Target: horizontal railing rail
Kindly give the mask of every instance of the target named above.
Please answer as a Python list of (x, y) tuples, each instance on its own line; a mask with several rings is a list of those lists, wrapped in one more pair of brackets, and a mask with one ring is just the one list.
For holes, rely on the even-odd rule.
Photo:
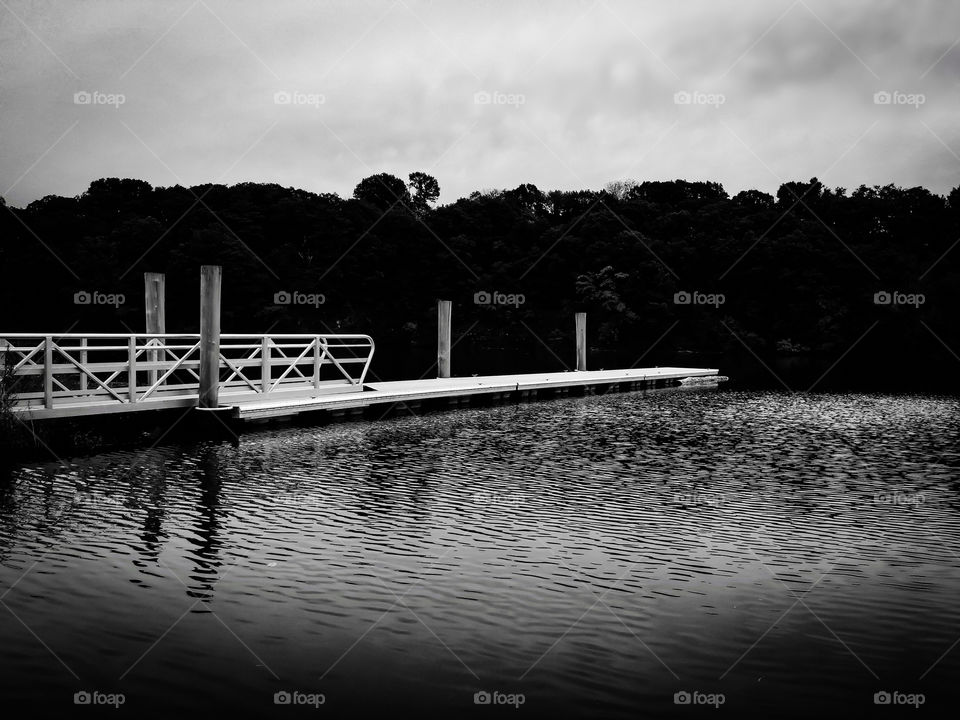
[[(199, 392), (201, 339), (199, 334), (0, 333), (0, 352), (7, 377), (9, 403), (13, 410), (48, 411), (89, 408), (91, 412), (196, 404)], [(311, 394), (361, 390), (375, 350), (371, 336), (358, 334), (220, 334), (219, 393), (224, 400), (297, 392)]]

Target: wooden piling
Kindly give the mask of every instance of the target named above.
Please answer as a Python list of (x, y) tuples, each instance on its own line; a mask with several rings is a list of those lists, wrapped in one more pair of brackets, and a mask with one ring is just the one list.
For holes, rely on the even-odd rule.
[(44, 373), (43, 377), (44, 397), (44, 407), (47, 409), (53, 409), (53, 340), (52, 336), (46, 336), (44, 340)]
[(265, 395), (270, 392), (270, 388), (272, 380), (271, 357), (270, 341), (269, 336), (265, 335), (261, 338), (261, 394)]
[[(83, 367), (87, 367), (88, 357), (87, 349), (88, 341), (84, 336), (80, 341), (80, 345), (81, 349), (79, 353), (80, 357), (80, 362)], [(88, 377), (86, 373), (82, 372), (81, 371), (79, 385), (81, 393), (85, 393), (88, 388)]]
[(586, 356), (587, 351), (586, 334), (586, 313), (580, 312), (575, 314), (576, 336), (576, 371), (587, 371)]
[(200, 367), (199, 392), (199, 408), (216, 408), (219, 404), (220, 333), (220, 310), (222, 266), (204, 265), (201, 270)]
[(136, 336), (131, 334), (128, 338), (128, 401), (132, 404), (137, 402), (137, 351)]
[(451, 338), (452, 316), (452, 301), (444, 300), (438, 300), (438, 378), (451, 378)]
[[(145, 330), (147, 334), (156, 335), (164, 334), (166, 330), (165, 321), (165, 275), (161, 273), (144, 273), (145, 289)], [(151, 350), (148, 354), (148, 361), (154, 365), (163, 359), (163, 352), (158, 350)], [(150, 369), (148, 373), (148, 385), (152, 387), (158, 380), (158, 369)], [(160, 345), (166, 342), (162, 338), (150, 339)]]

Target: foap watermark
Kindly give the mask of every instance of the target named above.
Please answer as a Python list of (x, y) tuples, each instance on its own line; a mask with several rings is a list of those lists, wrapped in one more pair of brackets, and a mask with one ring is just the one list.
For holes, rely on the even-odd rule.
[(323, 507), (325, 504), (322, 497), (314, 493), (294, 491), (295, 492), (281, 493), (275, 496), (276, 504), (292, 508), (312, 508)]
[(698, 691), (687, 691), (683, 690), (674, 694), (674, 703), (677, 705), (708, 705), (717, 708), (725, 703), (725, 695), (721, 693), (706, 693)]
[(725, 500), (724, 495), (719, 493), (705, 493), (695, 492), (693, 493), (681, 493), (675, 494), (674, 499), (676, 502), (688, 505), (709, 505), (713, 506), (722, 504)]
[(158, 480), (165, 480), (167, 477), (167, 466), (162, 458), (148, 456), (141, 459), (134, 460), (129, 467), (121, 468), (119, 475), (119, 479), (123, 482), (133, 482), (147, 479), (151, 481)]
[(874, 294), (873, 302), (877, 305), (908, 305), (917, 308), (925, 303), (925, 296), (921, 293), (905, 293), (897, 291), (879, 291)]
[(321, 693), (306, 693), (299, 691), (287, 691), (279, 691), (274, 694), (274, 705), (281, 705), (311, 706), (316, 708), (325, 703), (325, 695)]
[(518, 293), (504, 293), (496, 291), (491, 292), (485, 291), (479, 291), (474, 294), (474, 303), (477, 305), (505, 305), (517, 307), (525, 303), (525, 295)]
[(118, 708), (125, 703), (125, 695), (122, 693), (106, 693), (98, 691), (77, 691), (72, 698), (75, 705), (99, 705), (112, 706)]
[(718, 293), (704, 293), (696, 291), (689, 292), (687, 291), (680, 291), (674, 294), (674, 303), (677, 305), (711, 305), (716, 308), (725, 303), (725, 295)]
[(879, 705), (907, 705), (912, 706), (917, 709), (926, 702), (924, 693), (907, 693), (896, 691), (880, 691), (874, 694), (874, 704)]
[(117, 109), (126, 102), (125, 94), (119, 93), (107, 93), (96, 91), (81, 91), (74, 93), (73, 98), (74, 105), (105, 105), (112, 106)]
[(317, 108), (326, 103), (326, 98), (324, 94), (316, 93), (308, 93), (297, 91), (287, 91), (283, 90), (275, 92), (273, 96), (274, 104), (280, 105), (304, 106)]
[(699, 91), (692, 91), (682, 90), (674, 93), (673, 98), (674, 104), (679, 105), (704, 105), (718, 108), (726, 102), (725, 94), (719, 93), (710, 93)]
[(120, 293), (104, 293), (97, 291), (88, 291), (82, 290), (75, 293), (73, 297), (73, 301), (75, 305), (110, 305), (117, 307), (125, 303), (125, 296)]
[(893, 91), (882, 90), (874, 93), (873, 98), (874, 105), (909, 105), (917, 109), (926, 102), (926, 98), (924, 94), (920, 93), (907, 93), (895, 90)]
[(874, 502), (881, 504), (907, 506), (918, 506), (926, 503), (926, 498), (924, 494), (920, 492), (914, 493), (893, 492), (891, 493), (876, 493), (874, 496)]
[(522, 503), (522, 498), (516, 494), (487, 491), (488, 492), (479, 492), (473, 495), (472, 499), (474, 503), (479, 506), (509, 507), (518, 508)]
[(279, 291), (274, 294), (274, 303), (277, 305), (309, 305), (316, 308), (325, 303), (326, 301), (325, 295), (318, 293), (305, 293), (297, 291)]
[(510, 705), (517, 709), (526, 702), (524, 693), (505, 693), (497, 691), (479, 691), (474, 694), (474, 704), (479, 705)]
[(501, 105), (510, 106), (517, 108), (526, 102), (525, 95), (518, 93), (506, 93), (498, 91), (477, 91), (473, 97), (475, 105)]
[(123, 502), (119, 499), (113, 496), (103, 492), (94, 490), (79, 489), (74, 492), (73, 502), (78, 505), (110, 506), (117, 507), (123, 507)]

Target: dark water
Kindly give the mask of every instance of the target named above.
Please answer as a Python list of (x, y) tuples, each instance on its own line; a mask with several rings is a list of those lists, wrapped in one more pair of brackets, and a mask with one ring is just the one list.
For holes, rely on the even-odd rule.
[[(960, 660), (960, 495), (960, 402), (953, 397), (752, 393), (672, 390), (575, 399), (246, 435), (238, 446), (211, 444), (108, 454), (73, 462), (22, 468), (0, 487), (0, 687), (7, 707), (41, 704), (55, 713), (73, 714), (76, 692), (123, 693), (124, 706), (93, 711), (168, 717), (218, 711), (284, 717), (292, 713), (347, 717), (365, 709), (451, 717), (470, 715), (652, 717), (718, 712), (712, 707), (678, 707), (675, 692), (698, 692), (727, 715), (806, 716), (813, 712), (916, 712), (912, 707), (876, 708), (873, 694), (888, 691), (901, 703), (922, 692), (922, 713), (952, 706)], [(274, 705), (277, 691), (301, 692), (297, 700), (325, 701), (317, 710)], [(475, 706), (477, 691), (499, 692), (522, 707)]]

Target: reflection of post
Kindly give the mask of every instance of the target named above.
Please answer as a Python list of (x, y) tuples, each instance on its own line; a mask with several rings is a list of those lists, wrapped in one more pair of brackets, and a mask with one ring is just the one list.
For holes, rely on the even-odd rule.
[(438, 378), (449, 378), (451, 375), (451, 336), (452, 302), (445, 300), (438, 300)]
[(219, 404), (220, 330), (220, 305), (222, 270), (221, 266), (204, 265), (201, 269), (200, 374), (199, 383), (199, 407), (204, 408), (217, 408)]
[[(146, 333), (152, 335), (165, 334), (165, 275), (161, 273), (144, 273), (145, 287), (145, 315)], [(148, 358), (153, 366), (164, 357), (162, 351), (150, 351)], [(152, 387), (158, 379), (158, 370), (152, 367), (148, 373), (148, 384)], [(161, 345), (166, 341), (160, 337), (154, 340)]]
[(210, 597), (216, 580), (216, 569), (221, 565), (218, 554), (219, 544), (218, 532), (220, 525), (218, 514), (220, 506), (220, 495), (221, 481), (219, 469), (219, 457), (217, 447), (210, 447), (201, 460), (199, 507), (199, 521), (196, 531), (201, 543), (193, 555), (197, 566), (191, 578), (199, 584), (188, 591), (188, 596), (205, 599)]
[(580, 312), (575, 314), (576, 334), (576, 371), (586, 371), (587, 367), (586, 360), (587, 343), (586, 342), (586, 313)]
[(143, 467), (135, 468), (141, 482), (146, 481), (145, 489), (148, 497), (146, 505), (146, 511), (140, 536), (143, 546), (143, 557), (157, 562), (162, 551), (163, 523), (166, 512), (166, 465), (161, 457), (148, 457)]

